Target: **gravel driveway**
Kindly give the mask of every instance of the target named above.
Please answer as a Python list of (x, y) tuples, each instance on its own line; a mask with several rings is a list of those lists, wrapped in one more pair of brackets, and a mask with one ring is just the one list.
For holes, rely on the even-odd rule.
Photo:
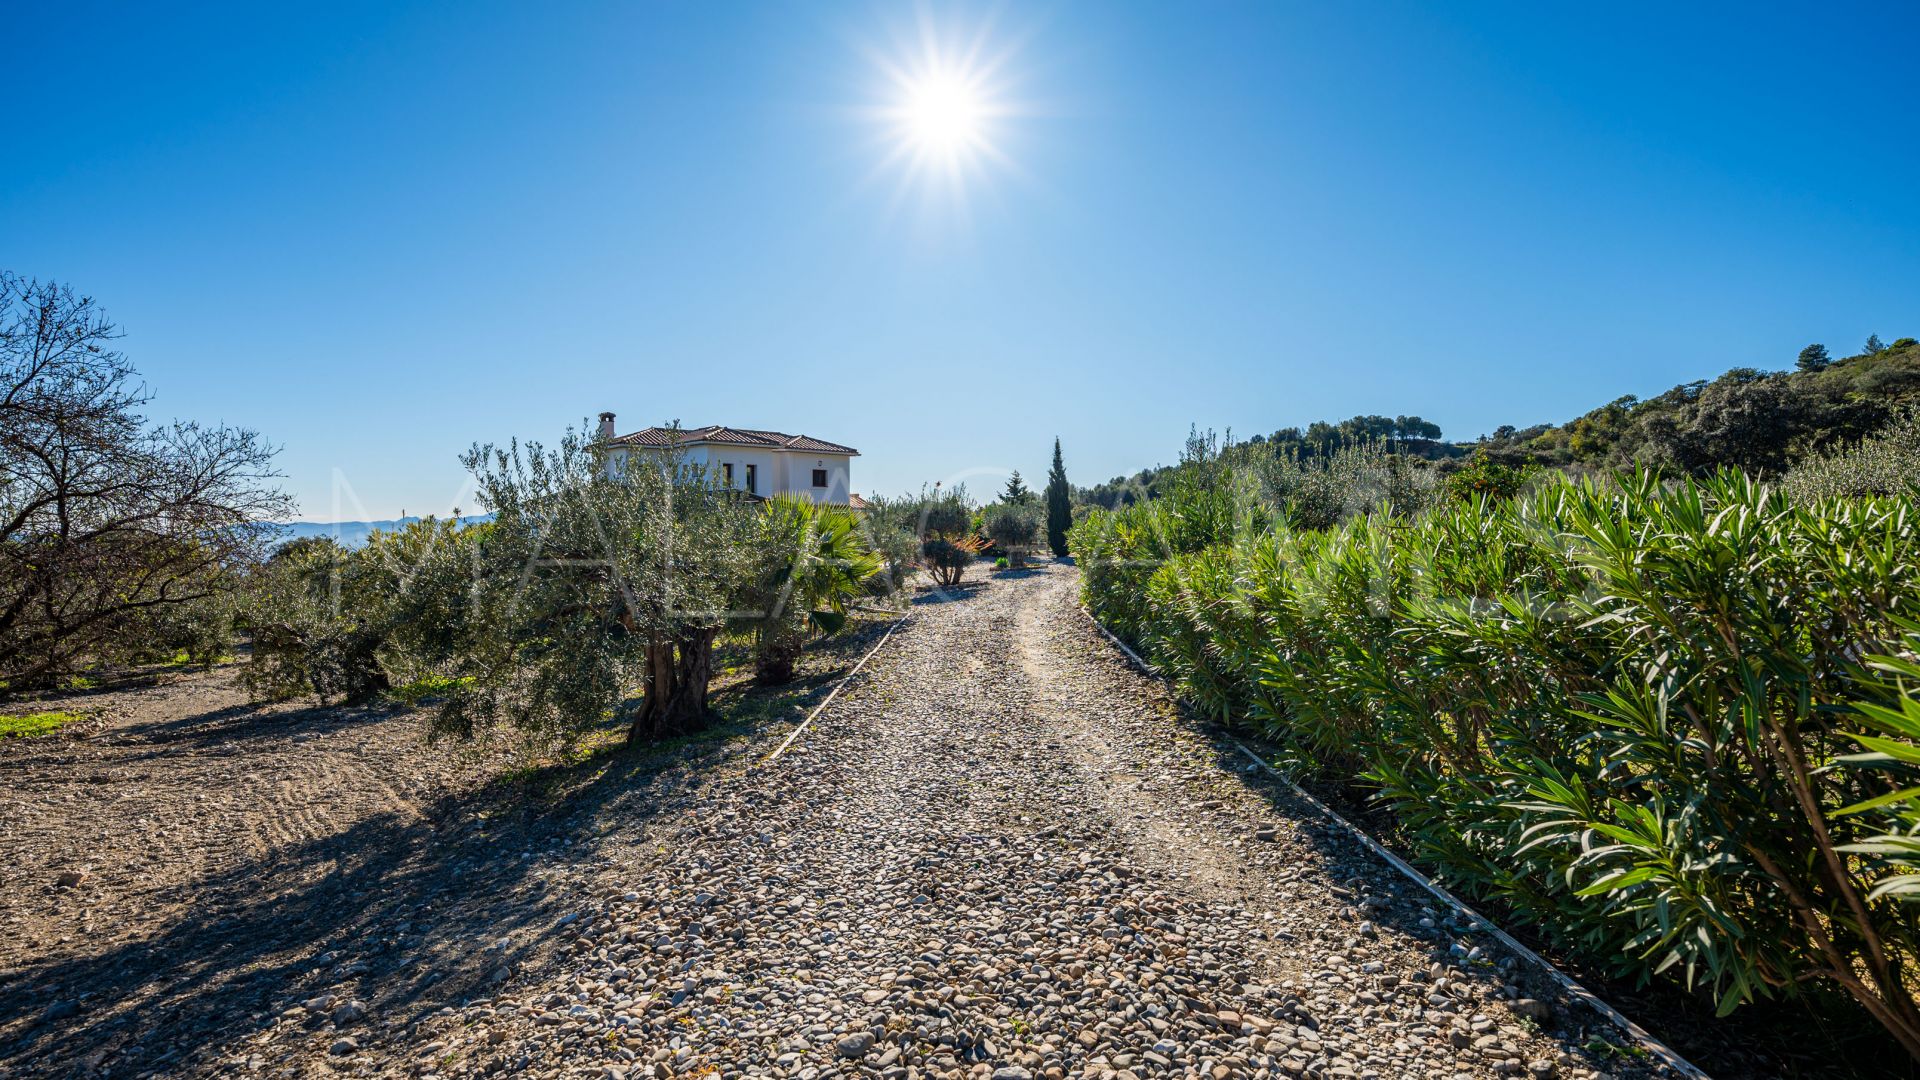
[(1605, 1047), (1627, 1041), (1591, 1017), (1565, 1014), (1507, 977), (1511, 966), (1456, 934), (1419, 890), (1298, 809), (1175, 714), (1161, 687), (1129, 670), (1077, 608), (1073, 569), (1044, 563), (1030, 572), (995, 574), (955, 595), (922, 597), (913, 619), (782, 760), (713, 786), (687, 807), (680, 835), (619, 860), (553, 928), (566, 942), (552, 970), (415, 1026), (406, 1039), (345, 1052), (344, 1057), (454, 1076), (480, 1072), (569, 1076), (1017, 1077), (1238, 1076), (1392, 1077), (1657, 1075), (1660, 1071)]
[[(193, 754), (153, 757), (119, 728), (86, 768), (157, 769), (145, 791), (182, 804), (112, 817), (176, 833), (183, 850), (153, 860), (179, 881), (176, 913), (163, 926), (136, 902), (138, 871), (95, 871), (76, 895), (45, 881), (17, 893), (11, 924), (36, 931), (0, 985), (0, 1077), (47, 1075), (737, 1077), (1432, 1077), (1662, 1075), (1601, 1020), (1568, 1008), (1449, 920), (1428, 898), (1177, 713), (1160, 685), (1133, 672), (1078, 609), (1074, 568), (1045, 562), (1028, 572), (988, 573), (954, 593), (921, 595), (908, 620), (783, 758), (762, 763), (794, 721), (780, 718), (730, 739), (585, 764), (573, 787), (540, 803), (467, 796), (442, 754), (417, 748), (417, 722), (221, 711), (186, 731)], [(61, 814), (25, 819), (26, 834), (0, 838), (42, 878), (84, 849), (82, 801), (122, 797), (58, 766), (59, 745), (6, 759), (16, 776), (61, 778)], [(210, 862), (215, 884), (185, 884), (220, 836), (252, 837), (255, 817), (275, 825), (251, 843), (270, 855)], [(837, 643), (813, 662), (850, 667), (859, 638)], [(309, 761), (338, 767), (300, 788)]]

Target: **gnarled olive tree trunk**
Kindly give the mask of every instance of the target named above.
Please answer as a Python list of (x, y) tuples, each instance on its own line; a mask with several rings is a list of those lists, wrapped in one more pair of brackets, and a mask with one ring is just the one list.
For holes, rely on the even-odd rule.
[(630, 745), (647, 740), (689, 732), (704, 725), (708, 717), (707, 697), (712, 665), (712, 650), (715, 631), (705, 629), (674, 639), (658, 639), (647, 645), (642, 703), (629, 728), (628, 741)]

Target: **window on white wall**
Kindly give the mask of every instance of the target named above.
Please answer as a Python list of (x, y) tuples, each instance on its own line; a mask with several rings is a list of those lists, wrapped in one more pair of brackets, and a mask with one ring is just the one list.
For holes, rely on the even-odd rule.
[(750, 463), (745, 466), (745, 491), (757, 494), (757, 465)]
[(816, 468), (812, 470), (812, 486), (816, 488), (823, 488), (828, 487), (827, 470), (822, 468)]
[(730, 488), (735, 484), (734, 467), (733, 463), (723, 463), (723, 472), (725, 485)]

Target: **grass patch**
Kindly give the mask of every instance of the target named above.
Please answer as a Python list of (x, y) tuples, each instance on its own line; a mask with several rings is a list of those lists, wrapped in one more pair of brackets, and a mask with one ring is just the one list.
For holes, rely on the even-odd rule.
[(185, 667), (202, 666), (211, 667), (216, 665), (232, 663), (236, 658), (233, 654), (224, 653), (209, 660), (202, 660), (194, 658), (187, 650), (181, 649), (176, 651), (170, 658), (163, 662), (162, 666), (173, 667)]
[(388, 690), (385, 695), (389, 699), (409, 707), (416, 707), (432, 699), (444, 698), (456, 690), (473, 682), (473, 676), (457, 677), (437, 675), (428, 675)]
[(50, 711), (12, 716), (0, 716), (0, 738), (32, 737), (50, 734), (66, 726), (83, 720), (84, 716), (78, 713), (59, 711)]

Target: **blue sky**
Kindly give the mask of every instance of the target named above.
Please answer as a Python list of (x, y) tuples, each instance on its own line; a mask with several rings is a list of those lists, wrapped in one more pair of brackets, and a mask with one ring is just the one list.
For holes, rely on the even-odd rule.
[[(1455, 437), (1572, 416), (1623, 393), (1648, 394), (1737, 365), (1782, 367), (1811, 340), (1850, 353), (1867, 337), (1920, 333), (1920, 109), (1902, 52), (1920, 33), (1916, 6), (1145, 4), (1099, 2), (986, 6), (629, 4), (107, 6), (36, 4), (10, 14), (8, 154), (0, 165), (0, 267), (68, 282), (99, 299), (127, 332), (123, 345), (157, 394), (152, 414), (245, 424), (285, 446), (280, 464), (309, 518), (356, 518), (471, 507), (456, 456), (473, 441), (548, 437), (604, 408), (627, 430), (668, 419), (795, 430), (856, 445), (855, 489), (886, 494), (971, 475), (978, 490), (1012, 466), (1038, 477), (1058, 434), (1074, 481), (1087, 484), (1173, 457), (1190, 422), (1246, 434), (1366, 412), (1423, 414)], [(990, 145), (959, 178), (901, 163), (892, 71), (920, 64), (929, 46), (982, 76)]]

